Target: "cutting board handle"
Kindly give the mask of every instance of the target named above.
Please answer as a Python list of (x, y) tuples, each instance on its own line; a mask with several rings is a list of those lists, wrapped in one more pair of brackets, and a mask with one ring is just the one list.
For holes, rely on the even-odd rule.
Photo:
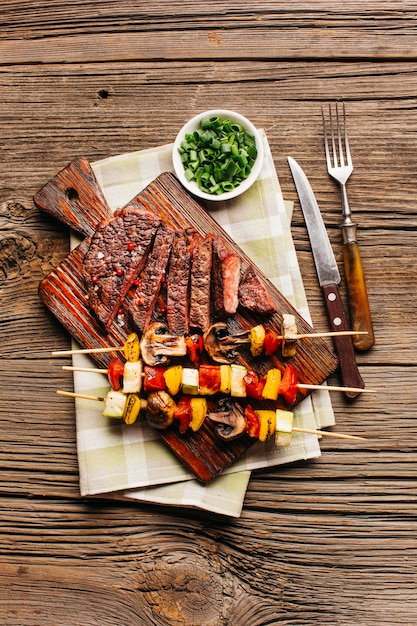
[(83, 235), (90, 236), (96, 231), (97, 224), (111, 214), (109, 207), (89, 162), (84, 158), (77, 158), (64, 168), (35, 194), (34, 201), (38, 207)]

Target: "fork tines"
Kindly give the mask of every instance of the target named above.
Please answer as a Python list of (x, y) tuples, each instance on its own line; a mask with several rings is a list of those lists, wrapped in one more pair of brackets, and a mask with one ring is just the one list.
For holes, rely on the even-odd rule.
[[(324, 108), (322, 106), (322, 116), (323, 124), (325, 153), (328, 171), (332, 174), (336, 174), (339, 168), (352, 168), (352, 163), (349, 145), (347, 128), (345, 104), (336, 102), (333, 106), (329, 103), (329, 122), (327, 126)], [(331, 154), (329, 146), (329, 136), (331, 145)]]

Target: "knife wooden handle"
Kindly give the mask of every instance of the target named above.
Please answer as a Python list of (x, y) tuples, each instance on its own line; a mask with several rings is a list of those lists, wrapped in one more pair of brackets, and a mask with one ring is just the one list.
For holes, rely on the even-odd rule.
[(356, 349), (362, 351), (370, 349), (375, 343), (374, 333), (362, 263), (359, 247), (357, 241), (345, 241), (342, 246), (345, 275), (348, 293), (348, 300), (352, 330), (357, 331), (366, 331), (368, 335), (359, 335), (353, 336), (353, 344)]
[[(344, 386), (348, 387), (365, 388), (364, 382), (360, 375), (356, 361), (352, 338), (352, 336), (346, 335), (344, 336), (334, 336), (333, 340), (335, 348), (339, 361), (341, 375)], [(330, 284), (322, 287), (326, 306), (332, 331), (350, 330), (343, 304), (336, 284)], [(360, 394), (360, 392), (345, 392), (348, 397), (353, 398)]]

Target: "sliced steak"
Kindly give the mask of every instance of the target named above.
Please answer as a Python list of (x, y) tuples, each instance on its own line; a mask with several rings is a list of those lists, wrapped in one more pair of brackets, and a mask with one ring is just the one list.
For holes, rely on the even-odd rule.
[(212, 247), (213, 233), (208, 233), (205, 238), (197, 233), (194, 237), (191, 244), (192, 252), (192, 257), (190, 287), (190, 299), (189, 324), (191, 328), (197, 328), (204, 331), (210, 326), (211, 300)]
[(127, 206), (99, 224), (98, 228), (93, 236), (83, 264), (83, 270), (87, 288), (90, 307), (101, 324), (108, 328), (132, 283), (142, 269), (156, 232), (160, 224), (160, 220), (152, 213), (131, 206)]
[(216, 235), (213, 239), (213, 312), (216, 317), (223, 317), (236, 313), (239, 301), (238, 298), (238, 291), (241, 274), (241, 257), (233, 250), (224, 237), (220, 235)]
[(145, 266), (140, 276), (139, 284), (136, 290), (128, 310), (129, 317), (136, 329), (141, 332), (148, 327), (150, 322), (152, 313), (163, 283), (175, 235), (175, 231), (164, 225), (159, 228), (156, 234), (152, 250), (148, 256)]
[(177, 335), (187, 335), (189, 328), (189, 300), (191, 260), (191, 248), (190, 248), (192, 237), (190, 233), (186, 231), (182, 233), (176, 233), (173, 244), (166, 281), (166, 291), (167, 323), (171, 333)]
[(244, 274), (240, 283), (239, 290), (238, 292), (240, 304), (250, 311), (265, 315), (269, 315), (277, 312), (277, 310), (272, 299), (263, 283), (259, 279), (253, 267), (249, 265)]

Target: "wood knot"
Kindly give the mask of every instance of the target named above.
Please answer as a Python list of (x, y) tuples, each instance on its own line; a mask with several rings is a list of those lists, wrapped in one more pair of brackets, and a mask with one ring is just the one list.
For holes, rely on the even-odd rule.
[(26, 269), (30, 272), (28, 264), (35, 254), (36, 247), (33, 242), (25, 237), (16, 235), (10, 235), (3, 238), (0, 243), (0, 282), (4, 282), (7, 280), (12, 280), (20, 278), (25, 274)]
[(57, 248), (53, 241), (48, 238), (35, 242), (28, 238), (21, 235), (11, 234), (0, 240), (0, 284), (10, 281), (20, 281), (29, 275), (34, 276), (39, 272), (39, 267), (43, 275), (47, 274), (62, 261), (62, 254), (61, 250)]
[(223, 585), (222, 576), (214, 571), (209, 562), (201, 556), (194, 554), (175, 553), (175, 555), (160, 557), (157, 562), (141, 563), (142, 574), (138, 582), (139, 590), (144, 593), (147, 601), (153, 612), (158, 614), (166, 623), (193, 624), (205, 624), (205, 626), (217, 626), (222, 623)]
[(1, 211), (1, 215), (2, 215), (16, 222), (21, 222), (27, 219), (29, 213), (31, 212), (32, 208), (26, 207), (23, 203), (16, 200), (12, 200), (2, 204)]

